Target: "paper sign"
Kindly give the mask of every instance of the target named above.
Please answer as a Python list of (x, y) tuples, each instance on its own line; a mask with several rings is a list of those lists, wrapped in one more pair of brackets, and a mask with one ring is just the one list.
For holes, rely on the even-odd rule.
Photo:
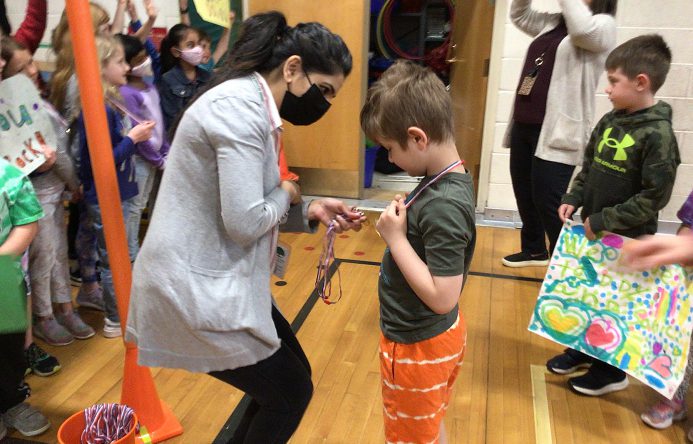
[(13, 165), (20, 169), (24, 174), (28, 174), (45, 162), (45, 158), (42, 152), (42, 147), (47, 145), (55, 147), (56, 137), (50, 117), (44, 106), (38, 91), (31, 80), (24, 75), (16, 75), (0, 82), (0, 155)]
[(225, 28), (229, 28), (230, 24), (230, 0), (194, 0), (196, 10), (202, 19), (207, 22), (219, 25)]
[(693, 290), (693, 269), (675, 265), (639, 272), (624, 268), (619, 262), (622, 246), (627, 238), (609, 233), (594, 241), (587, 240), (582, 224), (568, 221), (564, 226), (553, 254), (529, 326), (529, 330), (554, 341), (585, 353), (621, 369), (671, 399), (683, 379), (687, 362), (693, 321), (693, 308), (691, 297)]

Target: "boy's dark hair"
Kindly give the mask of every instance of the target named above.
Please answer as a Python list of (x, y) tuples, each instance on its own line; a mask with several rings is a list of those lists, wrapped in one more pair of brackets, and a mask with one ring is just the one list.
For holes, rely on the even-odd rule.
[(614, 16), (616, 14), (617, 6), (617, 0), (593, 0), (589, 6), (593, 14), (598, 14), (602, 13), (607, 14)]
[(401, 147), (406, 148), (408, 136), (407, 129), (414, 126), (423, 130), (431, 141), (439, 143), (454, 140), (454, 132), (451, 99), (442, 81), (429, 69), (409, 61), (399, 60), (385, 71), (377, 82), (369, 88), (364, 106), (360, 115), (361, 126), (369, 139), (380, 141), (386, 139), (395, 140)]
[(126, 62), (130, 65), (133, 58), (146, 49), (143, 44), (138, 38), (130, 35), (121, 34), (117, 34), (116, 36), (122, 45), (124, 49), (124, 53)]
[(615, 48), (608, 56), (605, 63), (606, 69), (612, 71), (620, 68), (629, 79), (635, 79), (640, 73), (649, 76), (652, 93), (656, 93), (664, 83), (669, 71), (672, 57), (670, 48), (659, 34), (649, 34), (633, 38)]
[(6, 63), (2, 71), (2, 78), (8, 78), (8, 71), (10, 64), (15, 52), (21, 50), (28, 50), (22, 43), (18, 42), (13, 38), (5, 35), (5, 36), (0, 37), (2, 49), (1, 50), (0, 56)]

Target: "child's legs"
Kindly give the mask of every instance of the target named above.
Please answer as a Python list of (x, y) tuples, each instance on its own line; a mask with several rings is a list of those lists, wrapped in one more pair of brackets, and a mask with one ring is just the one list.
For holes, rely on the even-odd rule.
[(26, 364), (24, 356), (24, 350), (25, 332), (20, 333), (4, 334), (0, 335), (0, 414), (24, 401), (29, 395), (29, 389), (27, 385), (23, 383), (24, 375), (26, 368)]
[(151, 192), (156, 170), (151, 164), (138, 155), (134, 156), (136, 181), (138, 186), (139, 194), (133, 198), (127, 220), (128, 241), (128, 245), (131, 261), (134, 261), (139, 249), (139, 231), (142, 212), (146, 206)]
[(75, 248), (77, 252), (81, 278), (83, 284), (91, 284), (95, 285), (97, 281), (96, 267), (96, 263), (98, 259), (96, 234), (94, 231), (94, 225), (91, 220), (88, 205), (84, 203), (79, 203), (79, 225), (75, 244)]
[(119, 322), (119, 316), (116, 302), (111, 270), (106, 245), (101, 214), (99, 205), (89, 204), (87, 206), (90, 218), (96, 238), (98, 258), (100, 265), (101, 282), (103, 290), (103, 295), (106, 317), (112, 321)]
[(458, 372), (464, 356), (466, 337), (466, 326), (461, 315), (459, 321), (448, 330), (433, 338), (412, 344), (399, 344), (381, 336), (380, 349), (381, 372), (386, 442), (437, 442), (441, 426)]
[(32, 295), (32, 307), (34, 315), (43, 318), (53, 316), (51, 279), (57, 253), (57, 237), (62, 228), (64, 233), (64, 223), (56, 227), (56, 217), (58, 213), (64, 214), (60, 211), (61, 201), (51, 198), (54, 196), (39, 195), (39, 200), (46, 215), (38, 221), (38, 231), (29, 249), (29, 276), (31, 281)]
[[(99, 205), (89, 204), (88, 206), (89, 216), (91, 220), (96, 234), (97, 248), (100, 264), (101, 280), (106, 317), (113, 322), (120, 322), (112, 276), (112, 272), (106, 246), (102, 217)], [(121, 202), (123, 216), (123, 221), (126, 221), (132, 204), (132, 199)]]
[(53, 302), (59, 304), (70, 304), (71, 308), (72, 299), (71, 295), (70, 274), (68, 250), (67, 232), (65, 228), (65, 210), (61, 201), (55, 213), (55, 223), (56, 231), (54, 239), (55, 245), (55, 255), (51, 278), (51, 287)]

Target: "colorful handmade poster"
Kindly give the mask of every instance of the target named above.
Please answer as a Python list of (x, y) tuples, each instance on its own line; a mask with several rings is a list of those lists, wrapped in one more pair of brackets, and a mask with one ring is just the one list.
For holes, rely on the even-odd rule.
[(693, 308), (691, 297), (693, 290), (693, 269), (674, 265), (638, 272), (625, 268), (619, 261), (622, 246), (627, 238), (613, 234), (607, 234), (594, 241), (587, 240), (582, 224), (568, 221), (561, 231), (558, 243), (551, 259), (529, 326), (529, 330), (563, 345), (576, 349), (621, 369), (669, 398), (673, 396), (684, 377), (693, 325)]
[(0, 155), (13, 165), (20, 169), (24, 174), (28, 174), (45, 162), (42, 147), (47, 145), (55, 147), (56, 137), (51, 118), (44, 106), (38, 91), (31, 80), (24, 75), (17, 75), (0, 82)]
[(194, 0), (195, 7), (201, 18), (207, 22), (219, 25), (225, 28), (230, 28), (230, 4), (229, 0)]

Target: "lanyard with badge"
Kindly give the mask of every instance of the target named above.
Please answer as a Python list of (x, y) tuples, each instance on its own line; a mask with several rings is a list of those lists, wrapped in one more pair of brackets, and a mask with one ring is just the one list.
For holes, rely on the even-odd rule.
[[(278, 239), (278, 226), (273, 230), (272, 241), (270, 251), (270, 263), (272, 272), (278, 279), (283, 279), (287, 270), (292, 247)], [(265, 108), (270, 125), (274, 125), (274, 120), (270, 112), (271, 106), (270, 99), (263, 85), (264, 79), (262, 79), (258, 73), (255, 73), (257, 83), (264, 102)], [(275, 151), (279, 163), (280, 128), (275, 127), (272, 131)]]
[(540, 56), (536, 58), (534, 62), (535, 66), (523, 79), (521, 84), (517, 92), (518, 95), (529, 96), (532, 90), (541, 67), (544, 61), (545, 50)]

